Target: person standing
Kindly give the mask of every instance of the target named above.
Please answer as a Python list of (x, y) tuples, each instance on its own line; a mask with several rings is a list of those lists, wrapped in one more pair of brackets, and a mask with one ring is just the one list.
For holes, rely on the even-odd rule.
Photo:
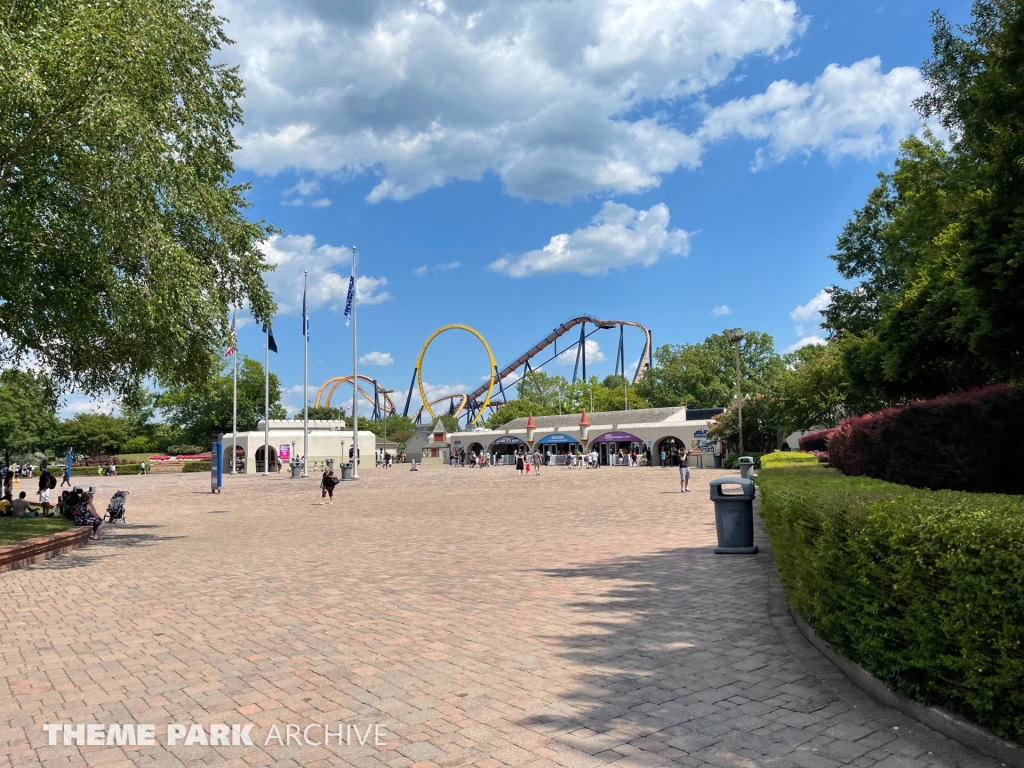
[(38, 487), (38, 493), (43, 510), (43, 516), (51, 516), (50, 493), (51, 487), (56, 486), (56, 480), (49, 471), (45, 462), (41, 468)]
[(688, 464), (688, 458), (690, 451), (682, 446), (679, 451), (679, 467), (681, 492), (686, 493), (690, 492), (688, 486), (690, 478), (690, 470)]

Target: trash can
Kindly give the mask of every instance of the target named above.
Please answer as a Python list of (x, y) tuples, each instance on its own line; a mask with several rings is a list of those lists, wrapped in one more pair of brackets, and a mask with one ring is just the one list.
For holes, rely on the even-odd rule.
[(325, 464), (326, 462), (326, 466), (329, 471), (333, 471), (334, 469), (334, 459), (332, 458), (327, 458)]
[[(743, 478), (719, 478), (710, 482), (710, 497), (714, 503), (718, 545), (713, 552), (717, 554), (756, 554), (758, 549), (753, 540), (753, 502), (755, 494), (754, 480)], [(723, 493), (723, 488), (729, 489)]]
[(741, 474), (741, 478), (745, 479), (750, 478), (755, 464), (755, 458), (748, 456), (743, 456), (738, 459), (739, 468)]
[(353, 463), (349, 462), (341, 463), (341, 480), (344, 481), (352, 480)]
[(291, 479), (300, 479), (301, 475), (301, 469), (302, 467), (301, 462), (295, 461), (290, 462), (291, 474)]

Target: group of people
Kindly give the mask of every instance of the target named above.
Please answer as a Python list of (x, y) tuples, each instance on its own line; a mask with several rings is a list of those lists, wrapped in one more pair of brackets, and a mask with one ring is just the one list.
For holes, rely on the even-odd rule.
[[(392, 468), (396, 457), (387, 451), (375, 451), (375, 461), (376, 467), (388, 469)], [(405, 456), (404, 453), (399, 457), (399, 461), (404, 461)]]

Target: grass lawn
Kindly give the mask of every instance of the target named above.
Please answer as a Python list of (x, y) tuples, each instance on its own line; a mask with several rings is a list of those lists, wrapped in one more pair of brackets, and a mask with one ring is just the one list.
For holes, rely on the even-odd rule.
[(60, 517), (14, 518), (5, 516), (0, 518), (0, 545), (12, 544), (30, 538), (57, 533), (73, 526), (73, 521)]

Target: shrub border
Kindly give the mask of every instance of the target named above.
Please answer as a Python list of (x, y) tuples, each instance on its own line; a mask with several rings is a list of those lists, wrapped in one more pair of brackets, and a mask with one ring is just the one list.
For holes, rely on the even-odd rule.
[[(887, 687), (882, 681), (855, 663), (833, 650), (827, 642), (818, 636), (798, 612), (787, 604), (788, 612), (797, 628), (806, 640), (833, 664), (855, 685), (879, 703), (895, 709), (955, 741), (1015, 768), (1024, 768), (1024, 750), (1014, 743), (1003, 739), (987, 729), (971, 722), (941, 707), (927, 706), (900, 696)], [(771, 576), (778, 579), (774, 569)]]

